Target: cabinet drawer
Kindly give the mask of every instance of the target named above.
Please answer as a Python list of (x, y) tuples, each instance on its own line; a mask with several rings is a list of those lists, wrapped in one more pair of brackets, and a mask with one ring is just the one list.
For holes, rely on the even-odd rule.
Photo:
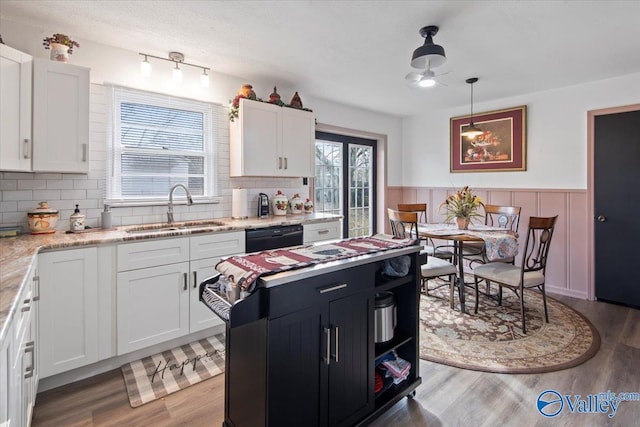
[(334, 221), (318, 223), (304, 224), (303, 229), (303, 241), (305, 244), (329, 240), (339, 239), (341, 236), (341, 222), (339, 221)]
[(376, 264), (367, 264), (360, 266), (303, 279), (278, 286), (269, 289), (270, 308), (268, 317), (272, 319), (293, 312), (360, 292), (374, 289)]
[(157, 240), (124, 244), (118, 245), (117, 250), (117, 261), (118, 271), (125, 271), (156, 266), (172, 264), (189, 261), (189, 238), (176, 238), (172, 239)]
[(198, 236), (190, 238), (190, 259), (195, 260), (230, 255), (241, 254), (245, 253), (245, 231), (237, 231), (239, 232), (219, 233)]

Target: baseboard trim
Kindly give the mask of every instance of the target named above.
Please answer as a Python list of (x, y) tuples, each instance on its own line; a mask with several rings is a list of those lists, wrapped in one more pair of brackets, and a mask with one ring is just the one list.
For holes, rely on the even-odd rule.
[(38, 393), (42, 392), (81, 380), (121, 367), (122, 365), (166, 350), (221, 333), (225, 331), (225, 325), (220, 325), (172, 340), (119, 356), (112, 357), (92, 364), (69, 371), (39, 379), (38, 389)]
[(575, 298), (580, 299), (587, 300), (589, 299), (586, 291), (578, 291), (570, 289), (559, 287), (555, 287), (548, 284), (545, 285), (547, 293), (552, 293)]

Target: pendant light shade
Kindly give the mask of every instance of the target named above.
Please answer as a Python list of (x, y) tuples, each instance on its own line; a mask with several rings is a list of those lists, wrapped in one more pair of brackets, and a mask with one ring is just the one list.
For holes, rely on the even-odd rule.
[(411, 67), (422, 69), (427, 68), (427, 66), (432, 69), (438, 67), (446, 62), (445, 49), (441, 46), (433, 43), (432, 37), (438, 32), (439, 28), (436, 26), (426, 26), (421, 29), (420, 33), (425, 39), (425, 43), (413, 52), (411, 63)]
[(471, 101), (470, 120), (470, 124), (464, 128), (460, 135), (469, 138), (467, 139), (472, 139), (484, 133), (481, 129), (474, 125), (473, 118), (473, 84), (477, 82), (479, 78), (475, 77), (474, 78), (470, 78), (466, 80), (466, 84), (467, 83), (471, 85)]

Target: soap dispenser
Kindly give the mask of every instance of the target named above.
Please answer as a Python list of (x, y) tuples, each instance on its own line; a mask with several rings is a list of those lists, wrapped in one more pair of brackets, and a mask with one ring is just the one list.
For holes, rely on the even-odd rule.
[(79, 206), (77, 203), (73, 214), (70, 217), (70, 227), (71, 231), (83, 231), (85, 228), (85, 216), (80, 213)]

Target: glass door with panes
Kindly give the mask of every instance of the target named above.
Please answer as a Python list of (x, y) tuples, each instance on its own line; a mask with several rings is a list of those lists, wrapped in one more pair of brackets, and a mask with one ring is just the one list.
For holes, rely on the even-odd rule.
[(368, 139), (316, 131), (315, 155), (314, 210), (318, 212), (337, 214), (343, 215), (343, 237), (354, 237), (369, 236), (375, 232), (375, 177), (376, 141)]

